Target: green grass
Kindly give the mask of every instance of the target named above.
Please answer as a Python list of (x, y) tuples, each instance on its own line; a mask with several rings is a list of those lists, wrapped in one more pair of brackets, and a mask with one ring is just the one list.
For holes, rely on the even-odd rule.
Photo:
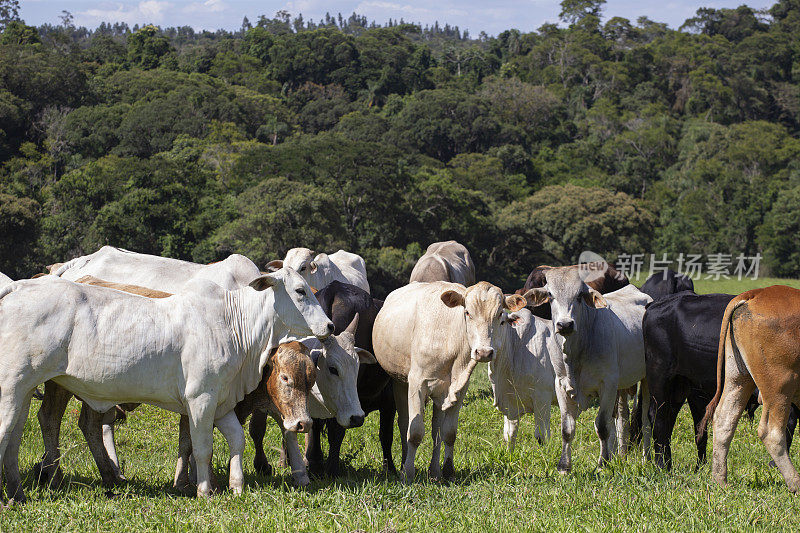
[[(522, 419), (517, 448), (510, 454), (502, 443), (502, 417), (493, 407), (485, 366), (481, 365), (473, 378), (461, 416), (455, 459), (457, 479), (448, 485), (428, 481), (425, 473), (431, 444), (427, 437), (417, 456), (418, 477), (410, 487), (382, 474), (376, 413), (369, 416), (364, 427), (348, 432), (343, 448), (344, 475), (336, 480), (315, 480), (310, 490), (293, 489), (287, 469), (271, 477), (256, 476), (252, 469), (253, 450), (250, 441), (246, 452), (246, 490), (240, 498), (226, 492), (205, 502), (181, 496), (170, 488), (177, 448), (177, 416), (151, 407), (141, 406), (117, 432), (117, 442), (129, 481), (109, 500), (77, 425), (77, 402), (70, 403), (62, 429), (63, 467), (67, 478), (61, 489), (37, 489), (29, 472), (43, 450), (35, 414), (38, 406), (34, 400), (24, 438), (21, 462), (29, 503), (0, 511), (0, 531), (118, 530), (169, 531), (178, 530), (253, 531), (294, 530), (376, 531), (396, 529), (405, 531), (608, 530), (797, 530), (800, 525), (800, 500), (789, 494), (777, 470), (767, 467), (768, 454), (756, 435), (756, 425), (745, 420), (740, 423), (729, 457), (729, 487), (723, 490), (711, 482), (708, 465), (694, 472), (696, 454), (688, 410), (682, 410), (673, 440), (674, 470), (666, 474), (651, 464), (643, 464), (638, 449), (599, 472), (594, 466), (600, 448), (592, 426), (595, 410), (581, 414), (574, 446), (572, 474), (562, 477), (554, 470), (560, 453), (559, 411), (553, 407), (551, 422), (552, 436), (543, 447), (535, 443), (532, 416)], [(754, 281), (697, 283), (700, 292), (739, 292), (779, 280)], [(215, 436), (215, 469), (220, 480), (226, 479), (227, 448), (219, 435)], [(272, 423), (267, 437), (274, 466), (280, 436)], [(395, 457), (399, 457), (399, 443), (395, 442)]]

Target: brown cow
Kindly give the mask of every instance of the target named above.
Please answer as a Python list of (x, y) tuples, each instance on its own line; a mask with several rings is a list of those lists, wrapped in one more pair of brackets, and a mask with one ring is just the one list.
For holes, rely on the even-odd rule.
[(800, 476), (788, 457), (785, 427), (791, 411), (792, 402), (800, 404), (800, 343), (797, 335), (800, 330), (800, 291), (780, 284), (771, 287), (744, 292), (730, 301), (723, 316), (718, 353), (716, 394), (709, 404), (698, 431), (702, 435), (718, 404), (720, 408), (714, 418), (712, 476), (721, 486), (727, 483), (727, 454), (739, 419), (753, 391), (758, 387), (763, 401), (763, 409), (758, 429), (758, 434), (784, 478), (790, 491), (794, 493), (800, 491)]
[[(295, 341), (281, 344), (271, 357), (257, 388), (248, 394), (235, 406), (235, 412), (241, 425), (255, 411), (265, 412), (274, 418), (283, 431), (284, 449), (289, 458), (289, 464), (295, 465), (302, 464), (302, 458), (297, 441), (297, 432), (308, 432), (313, 423), (307, 408), (307, 399), (316, 379), (316, 368), (310, 357), (310, 350), (300, 342)], [(179, 453), (174, 482), (174, 487), (184, 490), (192, 485), (187, 467), (192, 450), (188, 416), (181, 416), (179, 443)], [(254, 441), (256, 452), (254, 463), (255, 471), (271, 474), (272, 470), (263, 451), (263, 443), (264, 431), (255, 431), (251, 423), (250, 433)], [(307, 473), (293, 472), (296, 483), (301, 486), (309, 484)]]

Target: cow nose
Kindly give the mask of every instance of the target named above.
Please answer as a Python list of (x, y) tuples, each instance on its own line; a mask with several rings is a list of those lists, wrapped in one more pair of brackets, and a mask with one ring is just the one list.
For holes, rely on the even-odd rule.
[(334, 325), (332, 322), (328, 322), (327, 326), (326, 327), (327, 334), (329, 335), (333, 334), (334, 330)]
[(299, 420), (295, 426), (295, 432), (303, 433), (307, 433), (311, 428), (314, 423), (310, 420)]
[(484, 349), (475, 349), (475, 359), (479, 362), (487, 362), (492, 360), (494, 352), (493, 348), (487, 348), (489, 349), (482, 348)]
[(556, 327), (558, 333), (564, 336), (568, 336), (574, 332), (574, 320), (561, 320), (557, 322)]
[(364, 422), (365, 417), (360, 415), (354, 415), (350, 417), (350, 427), (353, 428), (362, 426)]

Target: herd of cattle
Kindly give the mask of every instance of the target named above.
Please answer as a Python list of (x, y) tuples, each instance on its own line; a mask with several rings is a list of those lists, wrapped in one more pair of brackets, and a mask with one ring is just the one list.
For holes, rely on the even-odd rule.
[[(254, 467), (258, 473), (271, 474), (263, 443), (269, 414), (283, 431), (282, 462), (288, 462), (296, 485), (310, 484), (308, 472), (337, 476), (346, 428), (362, 426), (366, 414), (379, 410), (384, 469), (397, 472), (392, 456), (393, 427), (396, 412), (402, 451), (402, 480), (413, 480), (415, 455), (425, 433), (424, 414), (428, 399), (432, 401), (430, 477), (448, 479), (454, 475), (453, 455), (458, 419), (470, 377), (479, 363), (487, 362), (495, 407), (504, 415), (504, 440), (513, 448), (521, 416), (533, 413), (537, 441), (549, 438), (551, 405), (558, 405), (561, 415), (562, 452), (557, 471), (569, 473), (577, 416), (597, 402), (595, 426), (600, 443), (600, 467), (615, 453), (626, 454), (631, 440), (640, 440), (646, 458), (652, 438), (657, 465), (671, 468), (670, 440), (679, 410), (687, 401), (697, 429), (698, 466), (706, 460), (706, 426), (715, 409), (712, 477), (725, 484), (727, 451), (740, 415), (764, 404), (758, 433), (793, 493), (800, 489), (800, 479), (787, 454), (799, 412), (795, 406), (800, 380), (800, 292), (781, 285), (735, 295), (694, 293), (692, 280), (670, 271), (652, 276), (639, 290), (609, 264), (535, 268), (523, 288), (509, 295), (488, 282), (476, 282), (475, 268), (466, 247), (452, 241), (432, 244), (414, 267), (410, 281), (381, 301), (371, 296), (363, 258), (341, 250), (330, 256), (299, 247), (267, 265), (267, 273), (239, 254), (208, 266), (111, 248), (48, 267), (50, 273), (15, 282), (0, 274), (0, 453), (9, 501), (25, 501), (17, 459), (32, 397), (42, 399), (38, 415), (46, 453), (36, 468), (38, 482), (48, 484), (60, 480), (59, 429), (70, 397), (82, 400), (79, 424), (106, 486), (124, 481), (114, 442), (114, 421), (143, 402), (181, 414), (175, 486), (205, 496), (218, 489), (211, 470), (212, 432), (217, 426), (230, 446), (229, 487), (237, 494), (243, 489), (244, 422), (250, 417), (249, 431), (256, 448)], [(330, 451), (325, 461), (319, 440), (325, 427)], [(303, 455), (296, 433), (308, 433)]]

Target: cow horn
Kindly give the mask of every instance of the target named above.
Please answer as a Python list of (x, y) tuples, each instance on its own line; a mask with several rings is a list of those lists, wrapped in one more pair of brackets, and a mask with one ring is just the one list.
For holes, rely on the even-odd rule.
[(355, 313), (355, 314), (351, 322), (347, 327), (345, 331), (353, 335), (355, 335), (359, 320), (359, 313)]

